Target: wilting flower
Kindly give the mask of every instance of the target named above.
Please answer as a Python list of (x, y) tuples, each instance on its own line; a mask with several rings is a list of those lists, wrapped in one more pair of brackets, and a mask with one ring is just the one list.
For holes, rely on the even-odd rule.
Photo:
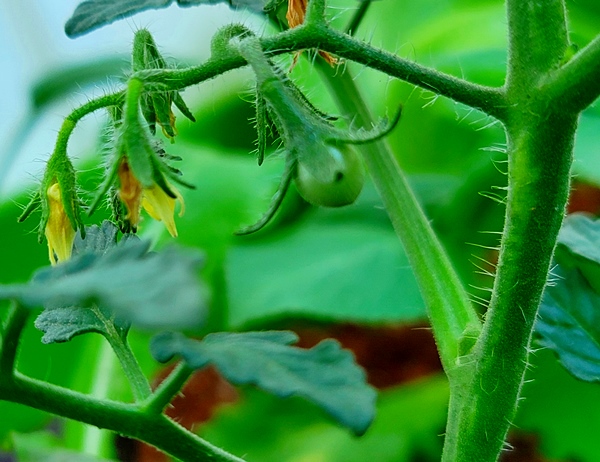
[(66, 213), (62, 200), (62, 195), (60, 187), (58, 183), (54, 183), (47, 189), (48, 211), (48, 218), (45, 229), (45, 235), (47, 239), (50, 262), (54, 265), (61, 261), (68, 260), (71, 256), (73, 243), (76, 232)]
[(118, 169), (118, 176), (120, 184), (119, 191), (119, 197), (124, 204), (127, 210), (126, 218), (135, 230), (140, 219), (140, 211), (143, 187), (132, 171), (127, 160), (123, 158), (120, 163)]
[[(294, 28), (304, 23), (308, 0), (288, 0), (288, 9), (286, 15), (289, 27)], [(319, 51), (319, 55), (324, 58), (326, 62), (332, 66), (337, 63), (337, 59), (327, 52), (323, 51)], [(293, 67), (295, 64), (300, 53), (299, 51), (294, 57)]]
[(169, 189), (176, 195), (176, 199), (171, 197), (159, 186), (155, 184), (151, 188), (147, 188), (143, 190), (142, 206), (148, 213), (151, 217), (158, 221), (162, 221), (173, 238), (178, 235), (174, 219), (175, 204), (178, 199), (181, 205), (179, 216), (182, 216), (185, 210), (183, 198), (178, 190), (173, 186), (169, 184)]
[(120, 183), (119, 194), (120, 199), (125, 205), (127, 209), (127, 214), (125, 218), (130, 222), (131, 226), (135, 229), (140, 221), (140, 209), (144, 208), (153, 219), (164, 223), (171, 236), (176, 237), (178, 235), (174, 219), (175, 204), (177, 200), (181, 203), (180, 217), (184, 212), (184, 203), (183, 198), (178, 190), (173, 186), (169, 184), (167, 188), (177, 197), (174, 198), (167, 194), (158, 184), (154, 184), (148, 188), (144, 188), (132, 171), (126, 159), (123, 159), (118, 169), (118, 174)]

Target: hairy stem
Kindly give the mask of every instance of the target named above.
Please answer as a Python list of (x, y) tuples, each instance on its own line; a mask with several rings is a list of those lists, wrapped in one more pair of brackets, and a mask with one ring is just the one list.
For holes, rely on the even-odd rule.
[(556, 69), (567, 45), (564, 5), (559, 0), (509, 0), (508, 5), (510, 48), (506, 93), (511, 108), (505, 120), (509, 161), (509, 184), (505, 222), (495, 283), (483, 330), (462, 373), (454, 375), (443, 460), (449, 462), (496, 461), (503, 447), (505, 438), (515, 414), (527, 364), (532, 332), (568, 197), (574, 136), (578, 114), (566, 110), (555, 102), (538, 84)]
[(162, 414), (151, 414), (142, 412), (138, 406), (93, 398), (89, 396), (17, 374), (11, 378), (0, 376), (0, 400), (11, 401), (110, 430), (132, 438), (138, 439), (156, 447), (162, 451), (185, 462), (243, 462), (243, 460), (216, 447), (178, 425)]
[(190, 368), (183, 361), (178, 363), (170, 374), (158, 387), (152, 395), (148, 397), (146, 401), (142, 405), (146, 413), (162, 413), (164, 409), (168, 406), (171, 401), (181, 390), (194, 371), (194, 370)]
[(117, 338), (110, 335), (107, 338), (121, 365), (127, 379), (131, 387), (135, 400), (139, 402), (148, 398), (151, 394), (151, 389), (147, 379), (143, 373), (137, 360), (128, 344), (126, 339)]
[[(357, 62), (456, 101), (479, 109), (489, 115), (503, 120), (506, 109), (506, 102), (500, 89), (477, 85), (396, 56), (383, 50), (377, 49), (344, 33), (329, 28), (324, 24), (319, 23), (300, 26), (260, 40), (262, 48), (268, 56), (276, 55), (304, 49), (317, 48)], [(153, 87), (163, 90), (180, 90), (207, 80), (233, 69), (241, 67), (247, 63), (238, 53), (230, 53), (222, 57), (214, 56), (202, 65), (185, 69), (147, 70), (135, 73), (133, 77), (141, 79), (149, 90)]]

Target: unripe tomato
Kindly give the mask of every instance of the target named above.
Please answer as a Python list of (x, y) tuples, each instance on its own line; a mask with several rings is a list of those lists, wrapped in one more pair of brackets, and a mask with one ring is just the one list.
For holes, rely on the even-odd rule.
[(361, 192), (364, 182), (364, 167), (358, 153), (350, 146), (346, 144), (324, 144), (319, 146), (315, 146), (313, 151), (308, 155), (299, 157), (295, 179), (297, 188), (304, 199), (313, 205), (329, 207), (340, 207), (353, 203)]

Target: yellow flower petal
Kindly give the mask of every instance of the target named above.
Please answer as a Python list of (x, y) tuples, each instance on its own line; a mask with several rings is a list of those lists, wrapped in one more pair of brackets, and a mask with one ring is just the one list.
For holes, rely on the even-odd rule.
[(161, 188), (156, 184), (149, 188), (145, 188), (143, 191), (142, 206), (148, 213), (151, 217), (158, 221), (162, 221), (173, 238), (178, 235), (174, 219), (175, 204), (178, 199), (181, 205), (179, 216), (182, 216), (185, 210), (183, 198), (178, 190), (173, 185), (168, 185), (170, 189), (177, 197), (177, 199), (171, 197)]
[(58, 183), (54, 183), (47, 189), (47, 194), (49, 209), (48, 221), (45, 230), (45, 234), (48, 244), (50, 262), (54, 265), (61, 261), (67, 260), (71, 257), (74, 238), (76, 232), (66, 214), (62, 200), (62, 194)]

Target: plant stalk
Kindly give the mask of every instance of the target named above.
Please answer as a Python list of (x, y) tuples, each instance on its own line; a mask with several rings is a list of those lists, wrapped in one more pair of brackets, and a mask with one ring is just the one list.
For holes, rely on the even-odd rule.
[(185, 462), (244, 462), (243, 460), (216, 447), (180, 426), (162, 414), (151, 414), (143, 412), (136, 405), (98, 399), (41, 381), (29, 378), (17, 373), (13, 378), (0, 380), (0, 399), (14, 402), (113, 431), (120, 434), (143, 441), (158, 448), (162, 451)]
[[(448, 373), (454, 369), (459, 355), (461, 337), (468, 331), (476, 337), (479, 332), (481, 323), (457, 274), (454, 270), (444, 249), (431, 227), (396, 160), (384, 140), (361, 146), (366, 164), (383, 201), (394, 228), (404, 247), (418, 282), (429, 316), (444, 369)], [(340, 107), (347, 113), (355, 115), (354, 120), (357, 125), (369, 128), (372, 123), (372, 118), (349, 72), (337, 74), (328, 66), (321, 64), (320, 69), (325, 76)]]
[(545, 285), (569, 193), (573, 146), (578, 114), (563, 107), (541, 86), (546, 77), (558, 68), (568, 44), (564, 3), (559, 0), (508, 0), (507, 7), (510, 46), (508, 70), (505, 93), (509, 106), (504, 122), (507, 139), (508, 165), (508, 191), (505, 221), (494, 287), (483, 330), (462, 373), (455, 374), (451, 383), (451, 397), (443, 458), (445, 462), (496, 461), (504, 446), (505, 438), (516, 412), (528, 360), (531, 338), (537, 313)]

